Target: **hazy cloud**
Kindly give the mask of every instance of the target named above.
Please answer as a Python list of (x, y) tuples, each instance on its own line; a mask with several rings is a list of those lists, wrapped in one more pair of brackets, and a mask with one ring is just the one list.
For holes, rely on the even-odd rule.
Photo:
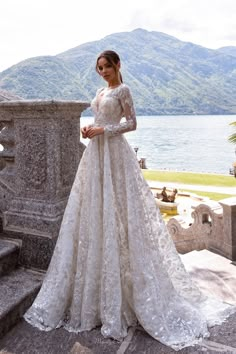
[(235, 22), (236, 0), (121, 0), (113, 2), (109, 0), (98, 1), (88, 0), (81, 2), (77, 0), (42, 0), (38, 1), (26, 0), (9, 0), (1, 3), (0, 14), (0, 43), (1, 47), (0, 66), (0, 71), (26, 58), (41, 55), (54, 55), (83, 43), (100, 39), (109, 34), (124, 31), (128, 31), (138, 28), (144, 28), (148, 30), (164, 32), (185, 41), (196, 43), (211, 48), (216, 48), (228, 45), (236, 46), (236, 33)]

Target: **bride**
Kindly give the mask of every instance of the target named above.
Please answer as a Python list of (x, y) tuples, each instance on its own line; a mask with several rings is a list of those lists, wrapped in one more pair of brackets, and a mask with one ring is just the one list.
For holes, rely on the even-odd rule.
[(120, 71), (120, 59), (117, 53), (109, 50), (100, 54), (96, 63), (96, 71), (107, 82), (107, 86), (98, 90), (91, 104), (95, 116), (94, 124), (81, 128), (82, 136), (90, 141), (81, 159), (64, 214), (56, 246), (41, 289), (33, 304), (24, 316), (28, 322), (42, 330), (51, 330), (62, 326), (70, 332), (79, 332), (92, 329), (100, 325), (103, 336), (120, 340), (126, 336), (128, 327), (139, 324), (155, 339), (176, 350), (198, 343), (202, 338), (209, 336), (208, 327), (222, 323), (229, 315), (236, 311), (234, 307), (211, 298), (205, 297), (191, 280), (183, 265), (170, 236), (148, 185), (143, 177), (135, 154), (123, 134), (136, 129), (136, 117), (132, 98), (129, 87), (123, 83)]

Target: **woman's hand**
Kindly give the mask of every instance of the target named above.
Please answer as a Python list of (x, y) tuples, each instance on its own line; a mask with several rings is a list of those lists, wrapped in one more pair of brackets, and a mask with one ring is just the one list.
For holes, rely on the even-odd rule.
[(103, 134), (104, 132), (104, 128), (102, 127), (88, 127), (88, 129), (86, 131), (86, 137), (90, 139), (92, 139), (94, 136)]
[(81, 128), (82, 137), (85, 139), (87, 138), (87, 131), (89, 128), (89, 126), (85, 126)]

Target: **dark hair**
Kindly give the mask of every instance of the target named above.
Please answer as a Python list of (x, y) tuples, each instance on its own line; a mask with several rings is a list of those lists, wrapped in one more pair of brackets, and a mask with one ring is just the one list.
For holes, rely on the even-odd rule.
[[(99, 74), (98, 63), (99, 59), (104, 58), (108, 61), (109, 64), (113, 67), (116, 72), (117, 70), (116, 65), (120, 62), (120, 58), (118, 54), (114, 51), (110, 50), (106, 50), (99, 54), (99, 55), (96, 62), (96, 70)], [(121, 82), (123, 82), (121, 73), (119, 72)]]

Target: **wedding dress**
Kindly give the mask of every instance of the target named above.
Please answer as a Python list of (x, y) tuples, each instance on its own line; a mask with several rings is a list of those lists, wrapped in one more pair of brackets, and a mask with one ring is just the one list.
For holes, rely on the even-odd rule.
[[(236, 311), (234, 307), (203, 295), (191, 280), (183, 265), (165, 225), (149, 186), (144, 179), (134, 151), (129, 145), (123, 133), (136, 129), (136, 119), (131, 94), (127, 85), (123, 84), (113, 89), (100, 88), (91, 104), (95, 117), (94, 126), (104, 126), (104, 133), (91, 139), (81, 159), (64, 214), (59, 235), (49, 268), (40, 291), (33, 304), (23, 317), (32, 325), (46, 331), (62, 326), (69, 331), (78, 332), (92, 329), (100, 325), (103, 336), (120, 340), (126, 336), (128, 327), (140, 324), (152, 337), (176, 350), (195, 344), (203, 337), (208, 336), (208, 326), (222, 323), (229, 315)], [(122, 122), (124, 114), (126, 119)]]

